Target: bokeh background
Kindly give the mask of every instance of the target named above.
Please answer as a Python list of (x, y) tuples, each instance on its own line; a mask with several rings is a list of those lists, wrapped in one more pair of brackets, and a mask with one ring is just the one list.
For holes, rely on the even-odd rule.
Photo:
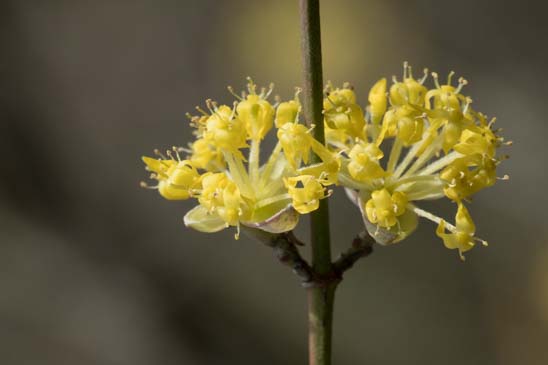
[[(306, 298), (295, 277), (277, 262), (269, 249), (244, 237), (234, 242), (232, 231), (209, 235), (185, 229), (181, 218), (192, 204), (166, 202), (157, 195), (137, 187), (146, 174), (139, 157), (159, 148), (185, 144), (192, 137), (184, 114), (209, 97), (225, 102), (232, 100), (224, 86), (243, 87), (245, 75), (253, 76), (260, 85), (275, 81), (277, 94), (289, 99), (300, 79), (297, 1), (130, 0), (3, 0), (0, 6), (0, 361), (4, 365), (48, 364), (117, 365), (172, 364), (304, 364), (306, 360)], [(438, 1), (322, 0), (324, 79), (339, 83), (350, 80), (364, 104), (368, 89), (380, 76), (400, 75), (404, 59), (420, 70), (425, 66), (444, 74), (453, 69), (471, 82), (465, 91), (474, 98), (476, 109), (498, 117), (497, 124), (515, 143), (500, 170), (512, 178), (476, 196), (471, 209), (481, 236), (491, 241), (490, 247), (474, 249), (463, 264), (455, 252), (446, 250), (427, 221), (404, 244), (379, 249), (349, 272), (339, 288), (335, 314), (334, 364), (548, 364), (548, 268), (547, 183), (548, 128), (546, 123), (548, 32), (543, 1)], [(343, 250), (362, 227), (358, 212), (339, 191), (331, 203), (335, 252)], [(449, 218), (454, 214), (454, 205), (438, 201), (428, 207)], [(297, 232), (306, 240), (306, 225)]]

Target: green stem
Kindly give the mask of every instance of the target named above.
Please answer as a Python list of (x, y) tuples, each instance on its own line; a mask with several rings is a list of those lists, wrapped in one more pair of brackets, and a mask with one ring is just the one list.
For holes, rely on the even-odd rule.
[[(309, 365), (331, 365), (331, 343), (334, 296), (336, 287), (338, 281), (331, 279), (333, 271), (331, 260), (330, 235), (328, 202), (325, 198), (320, 203), (319, 209), (311, 213), (311, 233), (312, 267), (320, 281), (308, 289), (309, 348)], [(324, 128), (322, 111), (323, 95), (320, 19), (319, 8), (319, 0), (300, 0), (301, 38), (301, 43), (303, 66), (303, 107), (305, 120), (308, 125), (315, 125), (313, 133), (315, 139), (325, 145)], [(312, 164), (321, 162), (319, 156), (313, 155)]]

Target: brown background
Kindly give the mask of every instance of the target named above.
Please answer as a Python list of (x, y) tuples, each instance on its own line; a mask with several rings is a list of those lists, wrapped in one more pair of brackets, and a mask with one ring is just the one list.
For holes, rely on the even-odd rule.
[[(184, 114), (209, 97), (228, 103), (227, 83), (240, 88), (248, 74), (262, 85), (274, 80), (279, 95), (288, 99), (300, 81), (297, 1), (69, 0), (2, 1), (0, 9), (0, 364), (90, 364), (113, 365), (176, 364), (305, 364), (306, 352), (305, 296), (292, 274), (273, 259), (270, 250), (245, 238), (234, 242), (232, 230), (210, 236), (185, 229), (181, 218), (193, 203), (171, 203), (138, 188), (138, 182), (146, 176), (139, 157), (159, 148), (185, 144), (191, 137)], [(369, 88), (378, 77), (400, 74), (404, 59), (419, 69), (426, 66), (445, 75), (452, 68), (471, 82), (465, 91), (474, 98), (476, 109), (498, 117), (498, 124), (515, 143), (500, 173), (509, 173), (512, 179), (478, 195), (470, 209), (482, 236), (490, 241), (490, 247), (474, 249), (464, 264), (435, 237), (433, 224), (422, 222), (419, 231), (399, 246), (379, 249), (350, 272), (337, 293), (334, 364), (546, 364), (548, 360), (548, 264), (547, 194), (547, 37), (546, 12), (541, 1), (332, 1), (322, 1), (325, 80), (353, 82), (363, 104)], [(359, 214), (339, 190), (332, 201), (332, 220), (335, 251), (344, 249), (361, 226)], [(428, 204), (428, 208), (450, 218), (455, 208), (446, 201)], [(301, 227), (299, 235), (306, 239), (307, 228)]]

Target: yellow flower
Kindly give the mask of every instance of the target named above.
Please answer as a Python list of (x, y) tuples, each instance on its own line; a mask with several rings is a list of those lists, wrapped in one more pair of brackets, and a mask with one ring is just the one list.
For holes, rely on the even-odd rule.
[(278, 130), (277, 135), (287, 160), (291, 167), (295, 169), (300, 165), (301, 161), (307, 164), (309, 159), (310, 151), (312, 144), (312, 138), (309, 133), (309, 131), (303, 124), (289, 123), (284, 123)]
[(284, 178), (284, 182), (292, 199), (292, 204), (296, 211), (302, 214), (306, 214), (319, 208), (319, 201), (327, 196), (326, 189), (314, 176), (308, 175), (301, 175), (301, 176), (289, 178)]
[(276, 109), (276, 113), (275, 124), (278, 129), (287, 123), (297, 123), (299, 114), (301, 110), (301, 106), (299, 101), (298, 96), (301, 91), (302, 90), (298, 89), (296, 91), (294, 100), (279, 103)]
[(197, 168), (206, 170), (211, 171), (217, 171), (225, 169), (225, 162), (222, 154), (219, 149), (215, 149), (207, 139), (200, 138), (191, 144), (191, 153), (190, 160), (193, 165)]
[(245, 126), (241, 119), (235, 117), (234, 111), (229, 107), (225, 105), (218, 107), (214, 107), (214, 110), (211, 116), (207, 119), (206, 123), (205, 138), (218, 148), (228, 151), (235, 151), (246, 146), (246, 131)]
[(368, 98), (370, 105), (371, 120), (373, 124), (378, 124), (382, 119), (382, 117), (386, 111), (387, 106), (386, 83), (386, 79), (382, 77), (371, 89)]
[(275, 111), (273, 107), (266, 99), (271, 92), (273, 87), (273, 84), (268, 92), (265, 91), (257, 96), (255, 84), (249, 77), (248, 82), (248, 89), (249, 93), (246, 98), (239, 102), (236, 107), (239, 119), (241, 119), (245, 125), (249, 138), (253, 140), (263, 139), (264, 137), (273, 126), (273, 120)]
[(447, 183), (444, 190), (445, 195), (452, 200), (457, 202), (467, 198), (484, 188), (494, 185), (496, 181), (496, 165), (494, 160), (483, 158), (480, 154), (458, 158), (446, 167), (440, 173), (440, 178)]
[[(476, 228), (468, 211), (462, 203), (459, 203), (455, 219), (457, 225), (453, 226), (447, 223), (443, 219), (439, 224), (436, 233), (443, 241), (445, 246), (449, 249), (458, 249), (460, 258), (464, 260), (463, 253), (472, 249), (477, 241), (481, 242), (485, 247), (488, 243), (474, 237)], [(445, 233), (447, 229), (452, 233)]]
[[(158, 185), (155, 187), (163, 197), (169, 200), (186, 200), (192, 196), (192, 190), (196, 188), (200, 181), (200, 177), (197, 171), (188, 160), (178, 161), (171, 159), (156, 159), (143, 156), (142, 159), (145, 163), (149, 171), (154, 173), (150, 176), (158, 181)], [(141, 184), (146, 187), (146, 184)]]
[(427, 91), (423, 84), (426, 79), (427, 70), (425, 70), (425, 76), (419, 81), (415, 80), (412, 75), (411, 68), (405, 62), (404, 65), (403, 82), (398, 82), (394, 77), (394, 83), (390, 88), (389, 97), (390, 95), (390, 101), (393, 106), (397, 106), (409, 104), (419, 106), (424, 106), (424, 98)]
[(324, 100), (324, 114), (325, 124), (330, 128), (343, 131), (349, 136), (353, 138), (359, 137), (363, 137), (365, 124), (365, 120), (362, 109), (356, 102), (356, 96), (353, 90), (350, 89), (348, 85), (341, 89), (335, 89), (329, 84), (327, 88), (326, 97)]
[(405, 194), (397, 191), (392, 194), (386, 189), (372, 191), (371, 198), (367, 202), (365, 206), (365, 210), (369, 221), (379, 225), (380, 227), (389, 228), (393, 226), (397, 223), (397, 218), (405, 213), (408, 200)]
[(351, 176), (358, 181), (365, 182), (381, 178), (385, 176), (385, 172), (379, 164), (379, 160), (383, 157), (383, 153), (375, 144), (371, 143), (364, 144), (364, 143), (357, 144), (350, 150), (349, 155), (350, 161), (348, 165), (348, 170)]

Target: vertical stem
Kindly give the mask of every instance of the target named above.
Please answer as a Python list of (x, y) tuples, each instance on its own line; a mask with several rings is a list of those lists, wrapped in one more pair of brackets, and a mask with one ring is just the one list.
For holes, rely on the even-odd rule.
[[(320, 24), (319, 0), (300, 0), (301, 38), (301, 45), (303, 65), (303, 106), (305, 119), (308, 125), (314, 124), (314, 138), (321, 143), (325, 143), (322, 109), (323, 99), (323, 91)], [(309, 348), (309, 365), (331, 365), (331, 346), (333, 307), (336, 282), (326, 280), (325, 284), (316, 286), (308, 289)], [(327, 199), (322, 199), (319, 209), (311, 213), (311, 233), (312, 267), (317, 276), (321, 278), (328, 278), (332, 271), (328, 203)], [(318, 156), (313, 156), (312, 163), (321, 161)]]

